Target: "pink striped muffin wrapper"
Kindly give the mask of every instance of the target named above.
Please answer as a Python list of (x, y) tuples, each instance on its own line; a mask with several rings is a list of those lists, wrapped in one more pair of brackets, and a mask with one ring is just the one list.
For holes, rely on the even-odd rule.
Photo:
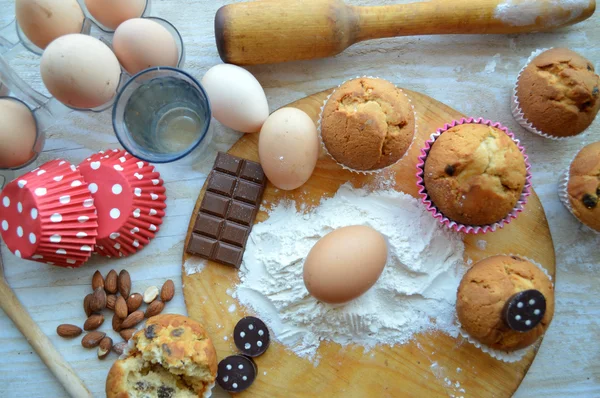
[[(448, 228), (457, 232), (461, 232), (469, 234), (483, 234), (496, 231), (497, 229), (502, 228), (518, 216), (523, 210), (528, 198), (531, 194), (531, 167), (525, 149), (520, 142), (508, 128), (499, 123), (482, 118), (464, 118), (445, 125), (430, 136), (430, 139), (426, 141), (422, 149), (417, 166), (417, 183), (422, 202), (430, 213), (441, 223)], [(481, 124), (496, 128), (502, 131), (512, 139), (518, 147), (524, 157), (526, 168), (526, 182), (520, 197), (513, 210), (503, 219), (493, 224), (481, 226), (465, 225), (452, 220), (446, 217), (434, 204), (430, 198), (425, 187), (424, 178), (424, 172), (426, 159), (433, 145), (439, 136), (448, 130), (462, 124)]]

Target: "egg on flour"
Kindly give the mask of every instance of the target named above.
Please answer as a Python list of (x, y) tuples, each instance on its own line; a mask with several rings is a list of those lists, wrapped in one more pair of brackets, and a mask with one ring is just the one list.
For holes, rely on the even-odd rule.
[(315, 124), (306, 113), (296, 108), (282, 108), (270, 115), (261, 128), (259, 139), (259, 155), (261, 165), (269, 181), (278, 188), (285, 190), (293, 190), (303, 185), (311, 176), (316, 165), (319, 153), (319, 140)]
[(64, 35), (81, 32), (85, 16), (77, 0), (16, 0), (15, 5), (16, 18), (20, 28), (28, 39), (39, 48), (44, 49), (54, 40), (59, 37)]
[(116, 57), (109, 47), (99, 40), (90, 36), (79, 34), (73, 34), (60, 37), (51, 43), (43, 53), (40, 66), (42, 79), (49, 92), (62, 103), (75, 108), (94, 108), (105, 104), (111, 100), (116, 94), (120, 79), (121, 71), (119, 63)]
[(250, 133), (258, 132), (269, 115), (269, 109), (267, 99), (263, 89), (257, 79), (248, 71), (238, 66), (227, 64), (221, 64), (213, 67), (207, 71), (201, 82), (208, 95), (211, 104), (212, 116), (224, 125), (239, 132)]
[(11, 98), (0, 98), (0, 168), (11, 168), (23, 165), (29, 161), (34, 155), (33, 149), (37, 138), (37, 127), (35, 119), (32, 112), (26, 105), (19, 101)]
[(359, 297), (371, 288), (377, 281), (382, 273), (388, 258), (388, 248), (386, 239), (381, 233), (367, 226), (349, 226), (337, 229), (321, 238), (310, 251), (304, 263), (303, 274), (305, 286), (311, 295), (322, 302), (333, 304), (342, 304)]
[(112, 43), (114, 52), (124, 69), (131, 74), (135, 74), (147, 68), (159, 66), (165, 66), (176, 67), (179, 59), (179, 53), (176, 42), (171, 33), (164, 27), (157, 22), (150, 19), (138, 18), (125, 21), (116, 29)]
[(122, 23), (128, 19), (137, 18), (142, 16), (146, 7), (147, 0), (85, 0), (86, 7), (91, 15), (101, 24), (105, 27), (114, 30)]

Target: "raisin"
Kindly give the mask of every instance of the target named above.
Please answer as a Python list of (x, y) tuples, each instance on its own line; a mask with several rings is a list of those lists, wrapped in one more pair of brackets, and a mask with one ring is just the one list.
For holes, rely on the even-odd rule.
[(524, 261), (526, 261), (521, 258), (516, 256), (511, 256), (512, 259), (518, 261), (522, 261), (520, 262)]
[(155, 325), (150, 325), (145, 329), (144, 334), (147, 339), (152, 339), (156, 336), (155, 333)]
[(172, 354), (170, 349), (166, 343), (164, 344), (162, 344), (162, 348), (165, 353), (169, 356), (173, 355)]
[(455, 171), (455, 167), (451, 165), (447, 165), (445, 169), (445, 173), (450, 176), (453, 176)]
[(593, 71), (593, 68), (591, 64), (588, 64), (587, 67), (588, 71)]
[(175, 391), (173, 388), (162, 385), (158, 388), (157, 394), (159, 398), (172, 398)]
[(598, 86), (596, 86), (592, 91), (592, 95), (595, 97), (597, 97), (599, 94), (600, 90)]
[(589, 209), (592, 209), (596, 207), (598, 203), (598, 197), (596, 197), (590, 194), (584, 194), (582, 200), (583, 204)]
[(140, 391), (147, 391), (149, 387), (147, 383), (143, 381), (138, 381), (136, 384), (136, 389)]
[(184, 331), (182, 328), (176, 328), (178, 329), (174, 329), (171, 333), (171, 336), (176, 337), (181, 337), (179, 336), (183, 335)]
[(596, 194), (599, 198), (600, 196), (600, 185), (599, 185), (596, 191)]

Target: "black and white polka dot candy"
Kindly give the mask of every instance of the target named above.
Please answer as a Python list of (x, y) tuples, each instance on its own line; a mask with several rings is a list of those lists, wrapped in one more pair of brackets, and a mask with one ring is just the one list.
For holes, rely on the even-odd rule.
[(247, 316), (239, 321), (234, 329), (234, 341), (237, 347), (242, 353), (251, 357), (256, 357), (262, 355), (267, 349), (270, 343), (270, 334), (268, 328), (262, 320), (251, 316)]
[(510, 329), (521, 332), (526, 332), (531, 330), (537, 326), (545, 315), (546, 305), (546, 299), (540, 291), (536, 290), (525, 290), (514, 295), (506, 302), (503, 313), (503, 320)]
[(250, 387), (256, 378), (257, 374), (257, 369), (256, 365), (252, 359), (242, 355), (233, 355), (221, 360), (218, 366), (217, 383), (225, 390), (231, 392), (240, 392), (245, 390)]

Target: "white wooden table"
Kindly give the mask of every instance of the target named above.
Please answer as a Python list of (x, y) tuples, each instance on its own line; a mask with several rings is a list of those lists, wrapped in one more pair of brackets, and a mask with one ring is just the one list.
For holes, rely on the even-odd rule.
[[(544, 205), (553, 235), (557, 254), (556, 315), (537, 357), (516, 397), (600, 397), (600, 236), (585, 232), (559, 202), (556, 193), (558, 176), (584, 144), (600, 139), (600, 119), (596, 121), (588, 135), (565, 142), (552, 142), (532, 135), (519, 128), (510, 116), (509, 99), (512, 84), (524, 61), (535, 48), (567, 46), (588, 56), (600, 71), (600, 12), (592, 18), (578, 26), (552, 33), (515, 36), (472, 36), (416, 37), (381, 40), (358, 44), (336, 58), (248, 68), (264, 86), (272, 110), (300, 98), (337, 85), (342, 81), (358, 75), (377, 75), (409, 89), (424, 93), (468, 115), (481, 116), (508, 124), (526, 145), (533, 165), (534, 186)], [(97, 257), (81, 269), (67, 270), (17, 259), (2, 246), (7, 278), (32, 316), (97, 397), (104, 396), (105, 377), (115, 356), (103, 361), (97, 361), (95, 351), (82, 349), (78, 339), (65, 340), (56, 336), (55, 329), (59, 323), (83, 323), (82, 298), (89, 292), (92, 273), (98, 268), (104, 275), (111, 269), (127, 268), (131, 274), (135, 291), (142, 292), (148, 286), (173, 278), (177, 288), (176, 298), (166, 306), (166, 312), (185, 313), (180, 276), (183, 241), (193, 206), (214, 157), (215, 148), (227, 150), (239, 136), (215, 124), (215, 146), (202, 164), (175, 164), (158, 167), (166, 183), (168, 198), (167, 216), (158, 237), (146, 249), (132, 257), (111, 262)], [(66, 394), (4, 313), (0, 313), (0, 397), (62, 397)], [(170, 20), (182, 33), (187, 53), (186, 69), (199, 79), (210, 66), (221, 63), (214, 43), (213, 18), (217, 8), (231, 1), (217, 0), (154, 0), (152, 14)], [(40, 163), (60, 156), (76, 164), (96, 151), (119, 146), (112, 130), (109, 112), (101, 114), (71, 113), (48, 131), (48, 140)], [(40, 89), (39, 58), (24, 52), (11, 63), (28, 82)], [(0, 20), (10, 19), (13, 0), (0, 0)], [(369, 5), (404, 2), (409, 0), (356, 0), (349, 3)], [(225, 397), (222, 391), (216, 391), (216, 397)], [(110, 321), (101, 330), (110, 330)]]

